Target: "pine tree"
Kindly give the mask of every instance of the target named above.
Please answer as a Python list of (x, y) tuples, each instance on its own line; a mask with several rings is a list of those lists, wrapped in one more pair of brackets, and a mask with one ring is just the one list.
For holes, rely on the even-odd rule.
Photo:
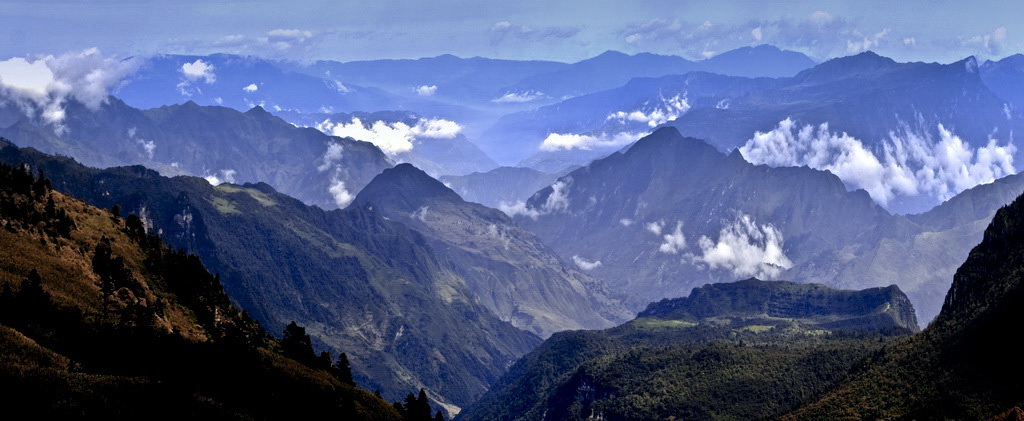
[(425, 389), (421, 388), (413, 406), (409, 411), (412, 419), (416, 421), (429, 421), (432, 419), (431, 414), (431, 409), (429, 401), (426, 394)]
[[(340, 381), (351, 386), (355, 387), (356, 384), (353, 378), (348, 358), (346, 353), (342, 352), (338, 358), (337, 364), (334, 368), (334, 374)], [(379, 388), (376, 392), (379, 398), (380, 395), (380, 391)]]
[(441, 411), (437, 411), (433, 420), (436, 421), (444, 421), (444, 417)]

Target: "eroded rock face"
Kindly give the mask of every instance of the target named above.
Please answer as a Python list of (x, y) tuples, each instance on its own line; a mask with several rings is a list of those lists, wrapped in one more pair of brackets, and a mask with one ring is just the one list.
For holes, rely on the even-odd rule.
[(902, 328), (912, 331), (919, 330), (912, 303), (896, 285), (882, 288), (873, 288), (857, 291), (836, 289), (818, 284), (807, 284), (784, 281), (764, 281), (751, 278), (746, 280), (730, 283), (711, 284), (695, 288), (688, 297), (664, 300), (650, 305), (637, 316), (677, 320), (696, 320), (717, 317), (757, 317), (762, 316), (805, 320), (807, 324), (817, 324), (825, 328), (839, 329), (878, 330), (889, 328)]

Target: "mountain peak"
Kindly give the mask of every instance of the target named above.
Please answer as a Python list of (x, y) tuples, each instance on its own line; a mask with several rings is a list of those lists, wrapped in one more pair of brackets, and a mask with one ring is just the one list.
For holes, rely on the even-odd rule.
[(858, 54), (832, 59), (797, 74), (796, 78), (806, 81), (823, 82), (860, 75), (867, 75), (892, 69), (899, 64), (888, 57), (881, 56), (869, 50)]
[(245, 112), (245, 114), (250, 115), (261, 115), (270, 114), (260, 105), (256, 105), (249, 110)]
[(402, 209), (413, 210), (417, 209), (427, 200), (463, 201), (460, 196), (439, 181), (431, 177), (423, 171), (408, 163), (403, 163), (385, 170), (371, 181), (364, 189), (360, 191), (352, 205), (372, 202), (385, 206), (396, 206)]

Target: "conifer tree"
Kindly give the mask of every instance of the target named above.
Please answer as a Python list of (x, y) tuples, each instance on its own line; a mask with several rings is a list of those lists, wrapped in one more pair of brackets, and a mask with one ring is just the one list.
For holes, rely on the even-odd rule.
[[(342, 352), (338, 358), (337, 364), (334, 369), (336, 377), (342, 382), (351, 386), (355, 387), (356, 384), (353, 378), (348, 358), (346, 353)], [(376, 392), (379, 398), (380, 393), (379, 389)]]

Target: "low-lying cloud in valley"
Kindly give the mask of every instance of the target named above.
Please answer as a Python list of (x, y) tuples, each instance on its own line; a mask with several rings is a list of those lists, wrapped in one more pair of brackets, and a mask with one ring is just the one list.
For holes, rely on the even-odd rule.
[(317, 124), (316, 128), (329, 135), (351, 138), (372, 143), (388, 155), (392, 155), (413, 150), (416, 141), (422, 139), (453, 139), (461, 133), (462, 128), (458, 123), (449, 120), (420, 118), (412, 125), (400, 121), (391, 123), (379, 120), (374, 122), (364, 121), (354, 116), (349, 122), (334, 122), (327, 120)]
[(609, 114), (605, 120), (616, 120), (623, 124), (630, 122), (642, 123), (652, 128), (678, 118), (687, 112), (691, 107), (686, 97), (685, 93), (668, 98), (661, 97), (659, 102), (653, 105), (647, 104), (645, 106), (633, 111), (619, 111)]
[(570, 204), (570, 200), (568, 196), (568, 192), (573, 180), (569, 177), (557, 181), (550, 186), (552, 190), (542, 205), (538, 208), (531, 207), (525, 201), (518, 201), (514, 203), (509, 203), (503, 202), (499, 204), (499, 210), (511, 217), (519, 215), (528, 217), (535, 220), (540, 216), (558, 212), (568, 211)]
[(845, 133), (838, 134), (830, 131), (828, 124), (799, 126), (794, 120), (786, 118), (772, 131), (757, 133), (739, 149), (745, 159), (752, 163), (773, 166), (804, 166), (832, 172), (852, 188), (864, 189), (879, 205), (888, 206), (896, 197), (925, 195), (943, 201), (967, 189), (1016, 173), (1012, 158), (1017, 149), (1010, 141), (1002, 145), (997, 139), (989, 138), (984, 146), (973, 147), (941, 124), (937, 125), (937, 139), (930, 134), (903, 130), (899, 133), (890, 133), (889, 139), (883, 139), (875, 149), (869, 149), (863, 142)]
[(509, 92), (499, 97), (492, 99), (491, 102), (498, 103), (520, 103), (531, 102), (545, 97), (544, 93), (539, 91), (529, 90), (524, 92)]
[(618, 133), (582, 134), (564, 133), (550, 133), (541, 143), (540, 150), (545, 151), (571, 150), (575, 149), (584, 150), (589, 150), (603, 148), (608, 148), (621, 147), (633, 142), (648, 134), (644, 132), (636, 133), (620, 132)]

